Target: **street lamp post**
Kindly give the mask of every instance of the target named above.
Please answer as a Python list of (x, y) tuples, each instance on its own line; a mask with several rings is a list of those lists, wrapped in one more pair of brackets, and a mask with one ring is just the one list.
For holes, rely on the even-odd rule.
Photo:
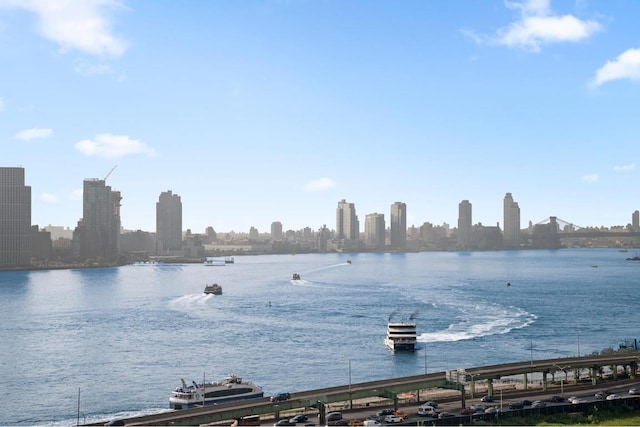
[(562, 367), (558, 365), (554, 364), (553, 366), (557, 368), (562, 371), (565, 377), (563, 380), (561, 377), (561, 395), (563, 395), (564, 394), (563, 389), (563, 381), (566, 380), (567, 380), (567, 373), (566, 369), (568, 369), (572, 366), (568, 366)]
[(352, 382), (351, 363), (351, 359), (349, 359), (349, 409), (352, 409), (351, 386)]

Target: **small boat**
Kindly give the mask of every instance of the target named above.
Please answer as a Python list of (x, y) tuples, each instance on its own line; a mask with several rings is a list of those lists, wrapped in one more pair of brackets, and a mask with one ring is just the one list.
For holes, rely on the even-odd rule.
[(387, 333), (384, 342), (391, 350), (396, 351), (414, 352), (415, 350), (417, 340), (416, 327), (416, 322), (393, 322), (389, 321), (387, 327)]
[(227, 263), (223, 261), (210, 258), (208, 258), (204, 261), (204, 265), (207, 266), (225, 266), (226, 264)]
[(204, 291), (205, 294), (221, 295), (222, 293), (222, 288), (220, 285), (216, 284), (211, 284), (213, 285), (206, 285)]
[(293, 273), (292, 280), (301, 280), (301, 278), (300, 274), (296, 273)]
[(205, 382), (198, 384), (194, 381), (188, 386), (183, 378), (181, 381), (182, 385), (174, 390), (169, 399), (170, 409), (184, 409), (195, 406), (200, 406), (238, 400), (250, 399), (263, 397), (263, 393), (262, 388), (249, 381), (245, 381), (233, 374), (221, 381), (209, 382)]
[(234, 258), (232, 257), (227, 257), (226, 259), (225, 257), (224, 263), (227, 264), (234, 264)]
[(353, 262), (349, 259), (345, 262), (347, 262), (347, 264), (351, 264)]

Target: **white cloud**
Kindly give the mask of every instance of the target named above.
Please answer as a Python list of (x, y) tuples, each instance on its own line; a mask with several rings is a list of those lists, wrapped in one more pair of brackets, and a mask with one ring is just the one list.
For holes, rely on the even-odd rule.
[(621, 79), (640, 80), (640, 49), (628, 49), (617, 57), (615, 60), (611, 60), (596, 71), (596, 76), (592, 82), (592, 86), (599, 86), (607, 82)]
[(74, 66), (74, 71), (79, 74), (87, 76), (92, 75), (99, 75), (112, 74), (116, 72), (110, 65), (104, 64), (91, 64), (84, 61), (77, 61)]
[(326, 190), (335, 186), (335, 182), (328, 178), (320, 178), (320, 179), (312, 181), (306, 184), (304, 188), (307, 191), (321, 191)]
[(59, 202), (58, 197), (52, 194), (46, 193), (42, 193), (40, 197), (40, 200), (46, 203), (49, 203), (54, 204)]
[(631, 164), (618, 166), (614, 166), (614, 171), (619, 172), (628, 172), (634, 170), (636, 165), (637, 164), (633, 163)]
[(74, 200), (82, 200), (83, 198), (83, 190), (84, 189), (80, 188), (73, 191), (69, 195), (69, 199)]
[(88, 156), (94, 156), (110, 158), (117, 157), (121, 157), (133, 154), (146, 154), (150, 156), (156, 156), (155, 150), (138, 140), (133, 139), (125, 135), (114, 135), (105, 133), (96, 135), (93, 139), (88, 139), (82, 140), (75, 144), (75, 148), (79, 151)]
[(53, 133), (52, 129), (46, 128), (31, 128), (33, 129), (28, 129), (18, 132), (14, 137), (14, 139), (23, 140), (27, 141), (38, 138), (43, 138), (49, 136)]
[(592, 183), (593, 182), (597, 182), (599, 178), (598, 174), (591, 174), (582, 176), (583, 181)]
[(62, 52), (77, 50), (94, 55), (102, 56), (117, 57), (123, 54), (126, 49), (126, 44), (121, 40), (112, 34), (111, 23), (107, 11), (116, 8), (122, 8), (121, 2), (116, 0), (0, 0), (0, 8), (17, 8), (26, 10), (35, 14), (38, 19), (38, 31), (46, 38), (58, 44)]
[(486, 41), (514, 48), (519, 48), (534, 52), (539, 52), (542, 46), (546, 44), (564, 42), (577, 42), (588, 38), (597, 32), (602, 30), (601, 24), (592, 20), (582, 20), (572, 15), (555, 15), (550, 8), (549, 0), (526, 0), (522, 2), (504, 1), (508, 8), (518, 10), (520, 14), (520, 19), (498, 30), (494, 36), (479, 36), (467, 30), (463, 33), (478, 43)]

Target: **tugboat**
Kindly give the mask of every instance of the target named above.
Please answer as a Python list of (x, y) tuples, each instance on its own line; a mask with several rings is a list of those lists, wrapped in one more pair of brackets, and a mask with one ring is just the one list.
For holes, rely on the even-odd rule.
[(205, 294), (221, 295), (222, 293), (222, 288), (220, 285), (216, 284), (211, 284), (213, 285), (206, 285), (204, 291)]
[(293, 273), (292, 280), (301, 280), (301, 278), (300, 274), (296, 273)]

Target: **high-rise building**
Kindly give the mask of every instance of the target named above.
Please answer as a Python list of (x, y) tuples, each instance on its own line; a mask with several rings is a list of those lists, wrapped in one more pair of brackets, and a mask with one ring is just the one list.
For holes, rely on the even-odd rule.
[(278, 241), (282, 240), (283, 236), (283, 230), (282, 223), (278, 221), (276, 221), (271, 223), (271, 240)]
[(520, 241), (520, 209), (517, 202), (514, 201), (511, 193), (506, 193), (504, 200), (504, 232), (503, 230), (504, 236), (503, 243), (505, 247), (512, 248), (519, 247)]
[(80, 260), (103, 258), (111, 262), (117, 261), (119, 249), (119, 242), (121, 221), (120, 217), (121, 195), (119, 191), (112, 191), (111, 187), (106, 185), (105, 180), (95, 178), (84, 180), (83, 191), (83, 215), (74, 233), (75, 256)]
[(396, 202), (391, 205), (390, 220), (390, 244), (393, 249), (399, 249), (401, 250), (406, 248), (407, 236), (407, 221), (406, 217), (407, 215), (406, 204), (401, 202)]
[(458, 247), (463, 248), (469, 248), (472, 242), (472, 205), (468, 200), (464, 200), (459, 203), (458, 225), (457, 238), (457, 243)]
[(343, 198), (338, 204), (336, 215), (336, 238), (339, 240), (346, 240), (359, 241), (359, 223), (354, 204), (346, 202)]
[(159, 199), (156, 205), (156, 254), (163, 253), (167, 251), (180, 251), (182, 248), (182, 208), (181, 197), (170, 190), (160, 194)]
[(636, 232), (640, 231), (640, 211), (637, 210), (633, 212), (632, 217), (632, 232)]
[(32, 251), (31, 206), (31, 186), (25, 186), (25, 169), (20, 167), (0, 167), (0, 267), (8, 267), (27, 266), (31, 263)]
[(384, 214), (372, 213), (365, 216), (365, 244), (368, 248), (373, 249), (380, 250), (385, 248), (385, 234), (386, 230), (385, 225)]

